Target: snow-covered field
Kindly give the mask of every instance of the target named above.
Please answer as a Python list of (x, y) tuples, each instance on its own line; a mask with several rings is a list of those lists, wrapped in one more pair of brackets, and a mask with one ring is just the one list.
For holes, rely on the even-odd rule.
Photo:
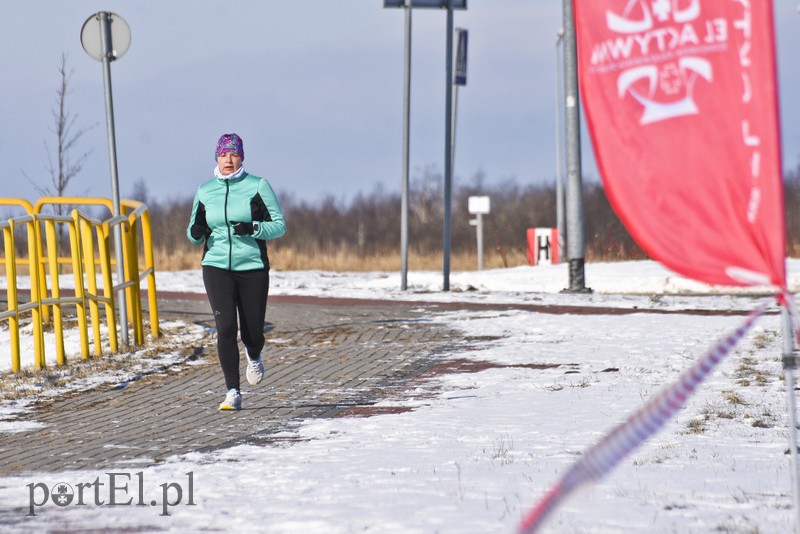
[[(386, 400), (383, 405), (412, 407), (410, 412), (369, 417), (301, 421), (284, 433), (287, 446), (247, 446), (174, 458), (132, 474), (131, 486), (140, 481), (147, 501), (182, 486), (182, 502), (161, 515), (161, 506), (42, 506), (33, 517), (15, 518), (13, 531), (97, 530), (254, 531), (281, 533), (463, 533), (514, 532), (522, 516), (585, 451), (744, 320), (742, 316), (657, 314), (607, 315), (551, 315), (525, 311), (458, 311), (438, 313), (431, 318), (471, 336), (492, 336), (455, 356), (495, 363), (483, 372), (437, 376), (406, 397)], [(588, 486), (553, 512), (543, 532), (760, 532), (791, 532), (794, 523), (785, 390), (782, 379), (780, 317), (772, 312), (763, 318), (672, 421), (598, 484)], [(586, 265), (587, 285), (595, 290), (591, 295), (561, 294), (568, 281), (565, 265), (451, 274), (451, 293), (440, 292), (442, 273), (409, 272), (409, 292), (399, 291), (399, 273), (272, 272), (271, 293), (364, 298), (610, 306), (668, 309), (754, 309), (764, 292), (712, 288), (683, 279), (650, 261)], [(28, 506), (30, 485), (90, 482), (104, 473), (65, 472), (3, 477), (0, 481), (0, 521), (8, 510)], [(203, 292), (200, 272), (157, 273), (158, 289)], [(25, 431), (14, 428), (13, 407), (7, 403), (2, 431)], [(7, 332), (0, 331), (0, 368), (7, 363)], [(796, 290), (798, 264), (789, 262), (790, 288)], [(193, 505), (187, 505), (189, 476), (191, 472)], [(200, 331), (186, 330), (188, 344)]]

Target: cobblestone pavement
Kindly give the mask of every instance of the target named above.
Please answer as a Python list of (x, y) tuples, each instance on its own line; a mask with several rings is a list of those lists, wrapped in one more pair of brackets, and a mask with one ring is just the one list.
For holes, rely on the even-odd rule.
[[(153, 464), (170, 455), (228, 447), (238, 443), (273, 442), (275, 434), (300, 418), (335, 416), (347, 410), (367, 407), (396, 391), (414, 377), (431, 368), (441, 356), (461, 341), (458, 335), (430, 321), (428, 309), (402, 303), (316, 304), (293, 303), (271, 298), (267, 314), (267, 345), (263, 354), (266, 372), (261, 385), (249, 386), (242, 375), (243, 411), (222, 413), (217, 408), (226, 393), (213, 337), (196, 350), (197, 359), (177, 372), (156, 373), (112, 388), (103, 387), (41, 403), (21, 418), (45, 425), (31, 431), (0, 434), (0, 474), (104, 468), (115, 466), (133, 467)], [(204, 298), (195, 300), (172, 300), (159, 302), (160, 319), (179, 319), (213, 326), (211, 312)]]
[[(368, 301), (361, 299), (324, 299), (312, 297), (271, 297), (267, 313), (267, 345), (263, 355), (266, 371), (263, 383), (250, 387), (242, 376), (243, 410), (239, 412), (219, 412), (218, 406), (225, 394), (224, 380), (218, 363), (213, 335), (195, 347), (194, 361), (111, 388), (106, 386), (41, 402), (19, 419), (44, 424), (39, 428), (23, 432), (0, 434), (0, 474), (151, 465), (174, 454), (217, 449), (243, 443), (275, 442), (277, 434), (302, 418), (376, 413), (370, 406), (402, 390), (412, 380), (447, 360), (446, 355), (469, 340), (430, 319), (446, 309), (523, 309), (545, 313), (595, 314), (650, 313), (745, 314), (740, 310), (661, 310), (566, 306)], [(205, 295), (159, 292), (160, 320), (180, 319), (213, 327), (213, 319)]]

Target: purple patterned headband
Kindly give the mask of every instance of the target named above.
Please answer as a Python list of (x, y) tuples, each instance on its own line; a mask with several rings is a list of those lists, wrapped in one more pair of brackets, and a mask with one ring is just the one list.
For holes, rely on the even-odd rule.
[(244, 160), (243, 140), (235, 133), (223, 134), (218, 140), (215, 153), (215, 158), (229, 152), (233, 152), (238, 155)]

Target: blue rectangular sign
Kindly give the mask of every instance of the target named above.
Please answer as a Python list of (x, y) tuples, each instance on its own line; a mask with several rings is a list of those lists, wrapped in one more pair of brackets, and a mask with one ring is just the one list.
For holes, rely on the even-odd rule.
[[(448, 0), (411, 0), (411, 8), (448, 8)], [(406, 4), (406, 0), (384, 0), (384, 8), (389, 7), (405, 7)], [(453, 9), (467, 9), (466, 0), (450, 0)]]
[(455, 70), (454, 82), (456, 85), (465, 86), (467, 82), (467, 43), (468, 33), (466, 29), (456, 28), (457, 38)]

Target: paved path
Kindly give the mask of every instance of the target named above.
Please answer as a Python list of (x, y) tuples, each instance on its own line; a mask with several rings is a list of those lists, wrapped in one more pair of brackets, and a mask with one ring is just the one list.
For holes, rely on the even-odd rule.
[[(118, 467), (133, 468), (154, 463), (173, 454), (217, 449), (241, 443), (275, 442), (277, 433), (299, 418), (335, 416), (351, 409), (368, 407), (436, 364), (437, 357), (463, 341), (455, 334), (429, 320), (418, 304), (388, 303), (326, 305), (283, 302), (276, 298), (269, 303), (267, 345), (264, 355), (265, 380), (257, 386), (249, 386), (242, 376), (244, 409), (239, 412), (219, 412), (217, 408), (226, 393), (212, 338), (196, 350), (197, 360), (177, 371), (151, 375), (114, 388), (105, 387), (41, 403), (23, 418), (46, 425), (34, 431), (0, 435), (0, 474)], [(160, 301), (159, 312), (162, 320), (176, 318), (214, 325), (205, 296), (199, 299)]]
[[(429, 318), (444, 309), (514, 308), (547, 313), (666, 313), (743, 314), (742, 310), (657, 310), (567, 306), (515, 305), (370, 301), (361, 299), (324, 299), (309, 297), (271, 297), (267, 315), (267, 347), (264, 354), (266, 373), (263, 383), (250, 387), (242, 377), (244, 410), (221, 413), (217, 410), (226, 390), (217, 360), (213, 335), (195, 349), (196, 360), (180, 367), (181, 371), (153, 374), (115, 388), (102, 387), (40, 403), (22, 419), (44, 423), (42, 428), (32, 431), (0, 434), (0, 475), (39, 471), (105, 468), (115, 466), (133, 467), (153, 464), (170, 455), (228, 447), (240, 443), (275, 442), (277, 434), (298, 419), (370, 412), (370, 406), (403, 388), (409, 380), (429, 370), (454, 348), (468, 341)], [(213, 326), (213, 319), (205, 296), (160, 292), (159, 312), (162, 320), (177, 318)]]

